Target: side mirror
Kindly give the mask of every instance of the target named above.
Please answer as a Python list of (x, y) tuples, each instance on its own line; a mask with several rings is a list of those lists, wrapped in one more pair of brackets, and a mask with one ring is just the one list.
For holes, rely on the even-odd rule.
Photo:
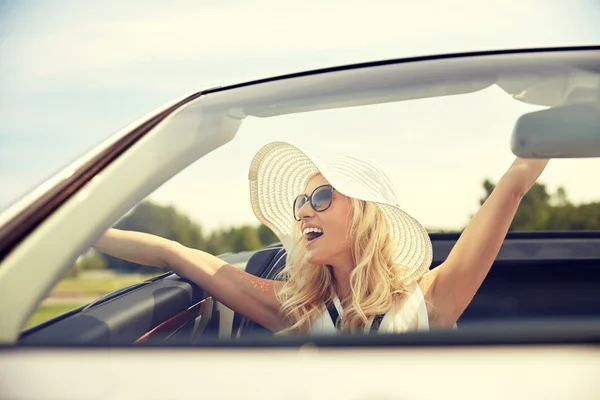
[(600, 157), (600, 103), (580, 103), (552, 108), (523, 115), (516, 122), (511, 139), (511, 150), (516, 156), (524, 158), (577, 158)]

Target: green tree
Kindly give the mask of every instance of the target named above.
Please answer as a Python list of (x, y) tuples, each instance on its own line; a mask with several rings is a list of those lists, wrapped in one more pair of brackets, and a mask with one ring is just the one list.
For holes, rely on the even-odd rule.
[[(574, 205), (568, 199), (565, 189), (561, 187), (553, 194), (548, 193), (546, 186), (540, 183), (535, 183), (528, 193), (522, 199), (509, 230), (514, 231), (566, 230), (600, 230), (600, 203), (593, 203)], [(483, 183), (485, 195), (480, 201), (481, 205), (489, 196), (496, 186), (486, 179)]]
[(233, 246), (230, 242), (225, 232), (219, 230), (212, 232), (206, 244), (205, 251), (211, 254), (216, 255), (227, 253), (233, 251)]
[(555, 207), (550, 219), (549, 218), (547, 229), (552, 230), (596, 230), (600, 229), (600, 203), (590, 203), (577, 206), (570, 204)]
[[(206, 245), (200, 226), (192, 222), (188, 216), (180, 213), (173, 206), (163, 206), (147, 201), (141, 203), (129, 214), (114, 226), (119, 229), (135, 231), (153, 234), (159, 236), (176, 241), (188, 247), (203, 249)], [(106, 262), (109, 268), (120, 271), (135, 272), (141, 271), (143, 267), (134, 263), (119, 259), (103, 254), (102, 256)]]
[(162, 206), (147, 201), (140, 204), (127, 216), (115, 226), (120, 229), (137, 231), (154, 234), (166, 238), (176, 241), (186, 246), (198, 248), (204, 247), (205, 243), (200, 226), (192, 222), (188, 216), (180, 213), (172, 206)]
[(101, 270), (107, 268), (107, 264), (100, 254), (94, 251), (91, 251), (79, 258), (76, 263), (78, 267), (81, 271), (88, 270)]
[(233, 251), (237, 252), (255, 250), (259, 249), (263, 246), (259, 237), (257, 229), (253, 227), (249, 226), (241, 226), (233, 229), (232, 235), (233, 243)]
[(280, 241), (278, 237), (273, 233), (273, 231), (263, 224), (259, 224), (261, 225), (257, 228), (258, 234), (259, 239), (263, 246), (266, 246)]
[(569, 204), (570, 204), (568, 200), (566, 192), (564, 188), (560, 186), (557, 190), (555, 197), (557, 207), (558, 206), (565, 206)]
[(79, 257), (68, 272), (67, 271), (66, 277), (75, 277), (79, 276), (82, 271), (91, 270), (101, 270), (107, 268), (107, 264), (104, 258), (100, 254), (93, 250), (91, 250)]

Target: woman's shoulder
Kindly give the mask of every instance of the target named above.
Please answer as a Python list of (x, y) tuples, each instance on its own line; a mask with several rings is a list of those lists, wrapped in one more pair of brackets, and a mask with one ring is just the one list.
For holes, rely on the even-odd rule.
[[(419, 285), (414, 284), (401, 296), (396, 299), (388, 312), (384, 316), (378, 329), (378, 333), (404, 333), (414, 331), (430, 331), (430, 326), (426, 303), (424, 295)], [(331, 317), (323, 303), (322, 308), (311, 319), (311, 334), (337, 334)], [(365, 328), (365, 333), (368, 332), (374, 318), (371, 317)], [(336, 308), (340, 309), (339, 301), (335, 300)], [(455, 323), (453, 329), (458, 329)]]
[[(390, 309), (384, 316), (378, 329), (378, 333), (400, 333), (417, 330), (421, 331), (425, 331), (429, 330), (429, 323), (425, 301), (423, 294), (419, 286), (415, 285), (410, 287), (406, 294), (399, 296)], [(335, 334), (336, 332), (333, 322), (325, 306), (311, 318), (311, 334)], [(367, 333), (374, 319), (375, 318), (371, 317), (365, 329)], [(336, 298), (334, 301), (337, 309), (340, 310), (340, 305)]]
[(383, 319), (381, 326), (382, 333), (399, 333), (418, 330), (419, 331), (425, 331), (429, 330), (429, 320), (424, 296), (418, 284), (413, 284), (403, 296), (399, 296), (394, 302), (393, 306)]

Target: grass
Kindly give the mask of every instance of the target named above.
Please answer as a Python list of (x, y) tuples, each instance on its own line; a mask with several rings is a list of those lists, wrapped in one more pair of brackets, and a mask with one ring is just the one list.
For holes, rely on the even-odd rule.
[(59, 282), (49, 295), (52, 296), (71, 295), (80, 296), (100, 296), (110, 292), (145, 280), (154, 275), (116, 275), (104, 278), (66, 278)]
[(52, 300), (60, 299), (59, 304), (41, 304), (26, 324), (25, 329), (34, 326), (60, 315), (89, 302), (91, 299), (98, 298), (110, 292), (145, 280), (158, 274), (150, 275), (119, 275), (116, 274), (98, 277), (67, 277), (60, 281), (53, 289), (50, 293), (47, 299)]
[(84, 303), (75, 303), (71, 304), (49, 305), (43, 305), (39, 307), (26, 324), (25, 329), (32, 327), (71, 310), (81, 306)]

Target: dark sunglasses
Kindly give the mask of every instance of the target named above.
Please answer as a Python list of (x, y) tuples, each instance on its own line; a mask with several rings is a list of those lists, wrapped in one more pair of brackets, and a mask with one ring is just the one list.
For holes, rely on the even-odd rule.
[(303, 194), (299, 195), (294, 201), (293, 208), (294, 216), (295, 220), (299, 221), (302, 219), (298, 217), (298, 212), (308, 201), (315, 212), (322, 212), (328, 209), (331, 205), (333, 197), (333, 191), (335, 190), (331, 185), (327, 184), (318, 187), (314, 189), (310, 196)]

